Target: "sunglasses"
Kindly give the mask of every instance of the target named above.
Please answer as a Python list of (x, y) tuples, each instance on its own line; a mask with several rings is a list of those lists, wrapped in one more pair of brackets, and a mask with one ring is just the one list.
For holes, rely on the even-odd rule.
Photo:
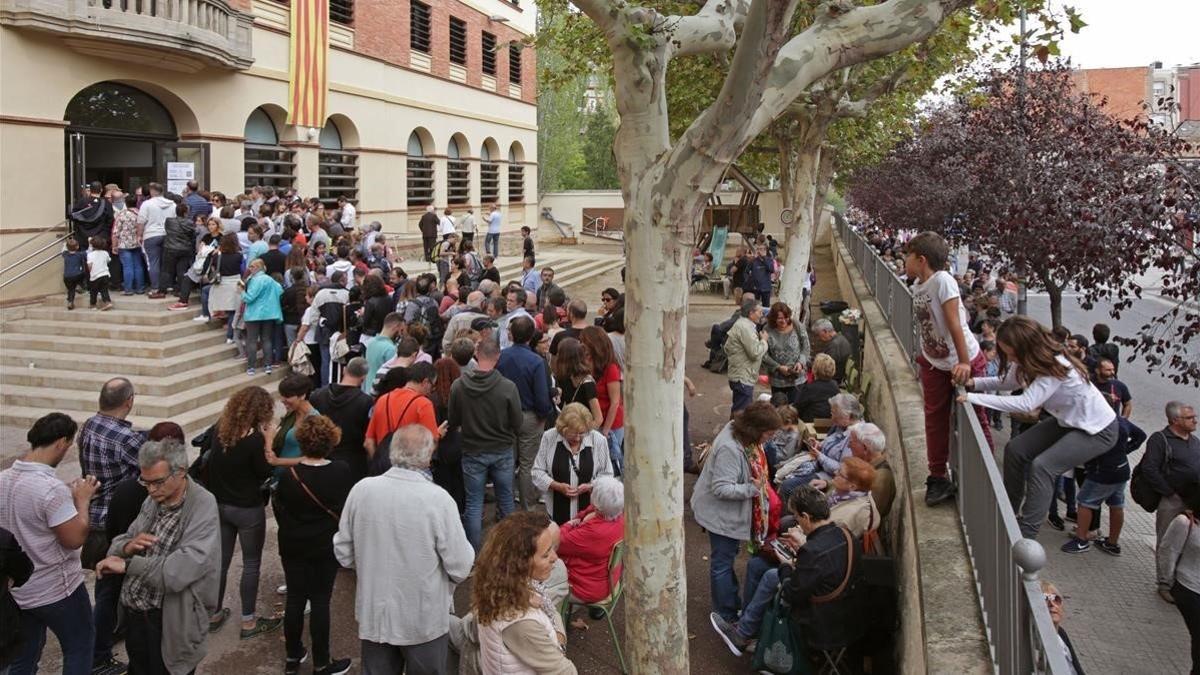
[(1060, 605), (1063, 603), (1063, 598), (1060, 594), (1054, 593), (1044, 593), (1044, 598), (1047, 604)]

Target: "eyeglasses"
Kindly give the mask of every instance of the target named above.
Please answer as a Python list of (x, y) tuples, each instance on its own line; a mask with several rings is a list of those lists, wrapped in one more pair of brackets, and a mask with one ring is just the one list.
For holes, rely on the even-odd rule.
[(1186, 416), (1182, 416), (1177, 419), (1179, 419), (1187, 421), (1193, 421), (1197, 419), (1197, 414), (1192, 414), (1194, 415)]
[(1063, 602), (1063, 598), (1060, 594), (1054, 593), (1043, 593), (1046, 604), (1061, 605)]
[(613, 300), (613, 298), (605, 296), (602, 296), (602, 302), (606, 303), (614, 301)]
[(165, 482), (175, 475), (174, 473), (169, 473), (169, 474), (159, 479), (147, 480), (140, 476), (136, 479), (138, 483), (149, 490), (155, 489), (163, 486)]

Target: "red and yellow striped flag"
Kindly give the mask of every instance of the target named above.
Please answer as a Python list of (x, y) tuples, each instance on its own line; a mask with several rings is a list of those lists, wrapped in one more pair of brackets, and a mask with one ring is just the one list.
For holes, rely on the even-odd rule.
[(320, 128), (324, 126), (328, 87), (329, 17), (328, 0), (291, 0), (290, 39), (289, 124)]

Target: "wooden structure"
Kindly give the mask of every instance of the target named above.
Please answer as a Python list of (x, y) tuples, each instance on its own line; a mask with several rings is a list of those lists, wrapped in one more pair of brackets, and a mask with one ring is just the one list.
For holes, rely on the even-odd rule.
[(736, 165), (731, 165), (722, 177), (721, 184), (731, 180), (737, 183), (741, 188), (741, 195), (737, 204), (724, 204), (718, 191), (711, 196), (696, 232), (696, 247), (705, 251), (711, 239), (713, 227), (727, 227), (730, 235), (741, 234), (746, 241), (753, 240), (760, 231), (760, 213), (758, 204), (759, 196), (764, 190), (757, 184)]

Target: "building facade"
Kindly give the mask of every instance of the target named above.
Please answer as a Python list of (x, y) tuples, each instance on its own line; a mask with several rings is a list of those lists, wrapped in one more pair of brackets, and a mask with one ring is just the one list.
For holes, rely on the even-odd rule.
[(460, 210), (501, 203), (506, 231), (537, 223), (536, 56), (527, 43), (536, 28), (532, 0), (330, 0), (327, 118), (321, 128), (287, 125), (290, 4), (274, 0), (0, 0), (0, 278), (0, 302), (54, 291), (59, 271), (51, 264), (22, 275), (45, 255), (31, 255), (54, 237), (46, 233), (64, 221), (68, 205), (85, 182), (115, 183), (128, 191), (152, 181), (176, 186), (192, 175), (204, 189), (235, 195), (254, 184), (296, 188), (301, 196), (333, 201), (342, 194), (356, 204), (361, 222), (381, 221), (386, 232), (409, 236), (426, 204)]

